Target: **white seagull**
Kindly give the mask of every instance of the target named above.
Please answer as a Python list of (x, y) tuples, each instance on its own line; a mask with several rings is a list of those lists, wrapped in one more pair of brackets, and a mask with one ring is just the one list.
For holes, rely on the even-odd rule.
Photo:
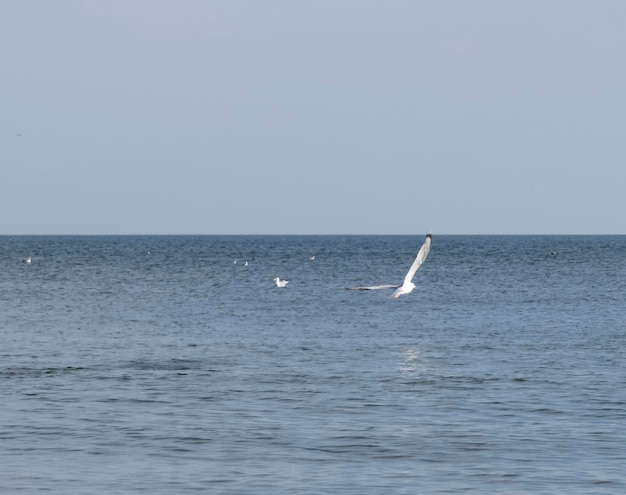
[(374, 290), (388, 288), (394, 288), (396, 289), (391, 296), (396, 299), (403, 295), (408, 294), (414, 290), (416, 286), (412, 281), (415, 274), (427, 257), (430, 251), (432, 236), (429, 232), (425, 240), (418, 253), (413, 263), (404, 278), (402, 285), (383, 285), (352, 288), (352, 290)]
[(288, 280), (280, 280), (280, 278), (278, 277), (276, 277), (273, 279), (277, 287), (284, 287), (288, 284)]

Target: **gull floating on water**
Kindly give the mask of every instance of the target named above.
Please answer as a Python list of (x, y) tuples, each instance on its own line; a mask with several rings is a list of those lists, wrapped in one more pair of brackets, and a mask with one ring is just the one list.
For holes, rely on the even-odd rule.
[(413, 263), (404, 278), (402, 285), (384, 285), (350, 288), (353, 290), (373, 290), (389, 288), (394, 288), (396, 289), (392, 295), (393, 298), (398, 298), (403, 295), (408, 294), (414, 290), (416, 286), (412, 281), (415, 274), (425, 260), (429, 253), (432, 239), (432, 235), (428, 233), (425, 240), (418, 253)]
[(30, 256), (28, 257), (24, 260), (27, 264), (30, 264), (32, 262), (32, 258)]
[(280, 280), (280, 278), (275, 276), (274, 281), (277, 287), (284, 287), (288, 284), (288, 280)]

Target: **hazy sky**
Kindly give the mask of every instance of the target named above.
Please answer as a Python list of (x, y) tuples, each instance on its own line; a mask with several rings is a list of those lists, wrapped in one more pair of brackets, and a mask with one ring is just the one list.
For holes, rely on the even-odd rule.
[(0, 234), (420, 234), (607, 233), (626, 234), (626, 2), (622, 0), (219, 0), (84, 0), (80, 1), (2, 0), (0, 8)]

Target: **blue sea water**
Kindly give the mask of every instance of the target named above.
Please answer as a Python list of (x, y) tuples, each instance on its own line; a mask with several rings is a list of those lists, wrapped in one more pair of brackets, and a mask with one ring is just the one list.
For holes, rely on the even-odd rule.
[[(40, 236), (0, 236), (0, 494), (172, 494), (195, 493), (252, 494), (493, 494), (626, 494), (626, 236), (436, 236), (429, 257), (415, 277), (416, 290), (395, 301), (390, 291), (348, 291), (346, 287), (401, 282), (423, 240), (423, 236)], [(286, 288), (276, 288), (271, 280), (277, 276), (291, 280)]]

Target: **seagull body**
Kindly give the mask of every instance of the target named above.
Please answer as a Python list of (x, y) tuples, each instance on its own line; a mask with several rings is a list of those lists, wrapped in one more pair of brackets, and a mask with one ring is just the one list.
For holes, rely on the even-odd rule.
[(280, 280), (280, 278), (275, 276), (274, 281), (277, 287), (286, 287), (287, 283), (288, 285), (288, 280)]
[(403, 295), (408, 294), (414, 290), (416, 286), (412, 281), (415, 274), (427, 257), (430, 251), (432, 236), (429, 232), (425, 240), (418, 253), (413, 263), (404, 278), (402, 285), (382, 285), (352, 288), (355, 290), (374, 290), (390, 288), (396, 289), (391, 296), (396, 299)]

